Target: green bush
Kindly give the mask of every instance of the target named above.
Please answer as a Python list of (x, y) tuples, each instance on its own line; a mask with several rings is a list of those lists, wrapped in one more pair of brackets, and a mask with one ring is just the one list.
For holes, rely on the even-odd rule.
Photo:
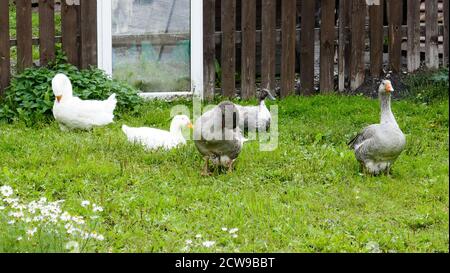
[(136, 90), (125, 84), (112, 80), (101, 70), (93, 67), (83, 70), (78, 70), (75, 66), (68, 64), (65, 57), (59, 54), (56, 61), (46, 67), (32, 68), (28, 68), (22, 73), (13, 77), (11, 84), (7, 89), (5, 95), (0, 102), (0, 119), (9, 122), (17, 120), (23, 121), (29, 126), (37, 123), (48, 122), (52, 119), (52, 110), (54, 102), (54, 97), (50, 82), (57, 73), (65, 73), (72, 81), (74, 95), (84, 99), (94, 99), (105, 100), (111, 93), (116, 93), (118, 102), (115, 115), (120, 115), (125, 112), (134, 110), (140, 104), (141, 100)]
[(410, 95), (414, 101), (422, 103), (430, 103), (444, 99), (448, 98), (449, 78), (448, 74), (449, 72), (448, 68), (443, 68), (433, 71), (422, 71), (411, 75), (407, 78), (406, 83), (410, 91)]

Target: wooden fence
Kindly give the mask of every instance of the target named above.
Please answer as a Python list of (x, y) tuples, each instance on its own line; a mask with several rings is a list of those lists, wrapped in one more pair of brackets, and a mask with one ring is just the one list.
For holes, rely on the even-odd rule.
[[(414, 72), (422, 65), (431, 68), (448, 65), (448, 0), (322, 0), (204, 0), (204, 37), (205, 97), (210, 98), (214, 97), (215, 85), (214, 61), (218, 59), (221, 66), (221, 92), (224, 96), (233, 97), (239, 89), (242, 98), (255, 97), (256, 90), (255, 81), (260, 77), (261, 86), (273, 90), (279, 80), (280, 92), (282, 97), (295, 94), (310, 95), (319, 91), (325, 93), (333, 90), (358, 89), (367, 77), (382, 77), (384, 68), (396, 73), (404, 71)], [(300, 84), (296, 84), (296, 75), (299, 75)], [(236, 82), (236, 75), (240, 75), (240, 82)]]
[[(16, 46), (17, 48), (17, 72), (23, 71), (24, 69), (33, 65), (32, 49), (33, 45), (39, 45), (39, 61), (40, 65), (44, 65), (55, 59), (55, 48), (57, 43), (62, 43), (62, 47), (68, 58), (69, 62), (79, 67), (84, 68), (97, 63), (97, 22), (96, 1), (90, 0), (84, 0), (56, 1), (58, 6), (61, 2), (61, 37), (55, 37), (55, 0), (40, 0), (36, 1), (24, 0), (15, 0), (14, 3), (16, 10), (16, 39), (11, 39), (9, 33), (9, 3), (13, 1), (5, 0), (0, 0), (0, 96), (9, 83), (11, 74), (10, 68), (11, 64), (10, 53), (10, 48)], [(39, 23), (39, 37), (32, 37), (32, 9), (38, 9)], [(38, 2), (35, 8), (32, 6), (33, 2)]]
[[(216, 60), (221, 66), (220, 81), (221, 91), (224, 96), (234, 97), (239, 89), (242, 98), (254, 97), (256, 93), (256, 83), (259, 79), (262, 87), (273, 90), (279, 81), (281, 97), (295, 94), (310, 95), (315, 93), (358, 88), (367, 77), (380, 77), (385, 67), (396, 73), (406, 70), (412, 72), (424, 64), (431, 69), (448, 65), (448, 0), (320, 0), (204, 0), (204, 75), (206, 100), (214, 97), (216, 83)], [(32, 8), (30, 0), (15, 0), (17, 16), (17, 38), (11, 40), (9, 33), (9, 0), (0, 0), (0, 94), (8, 86), (10, 78), (10, 47), (17, 46), (17, 68), (19, 72), (32, 65), (32, 45), (39, 45), (40, 64), (44, 65), (55, 58), (55, 44), (60, 42), (70, 62), (82, 68), (97, 63), (96, 0), (37, 0), (39, 13), (39, 37), (32, 37), (31, 18)], [(55, 37), (55, 1), (61, 2), (61, 37)], [(298, 74), (300, 84), (295, 83)]]

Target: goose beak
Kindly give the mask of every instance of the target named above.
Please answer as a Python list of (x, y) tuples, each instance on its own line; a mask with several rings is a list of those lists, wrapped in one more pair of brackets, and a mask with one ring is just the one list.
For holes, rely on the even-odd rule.
[(56, 99), (58, 103), (61, 101), (62, 97), (62, 95), (58, 96), (56, 96)]
[(268, 93), (268, 98), (273, 101), (277, 100), (276, 99), (269, 91)]
[(186, 126), (190, 129), (193, 129), (193, 125), (194, 124), (190, 123)]

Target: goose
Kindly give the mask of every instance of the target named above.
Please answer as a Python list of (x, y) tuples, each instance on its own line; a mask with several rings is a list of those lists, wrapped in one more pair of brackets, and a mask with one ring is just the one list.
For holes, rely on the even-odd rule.
[(148, 150), (153, 150), (161, 148), (167, 150), (169, 150), (186, 144), (186, 140), (182, 133), (182, 129), (186, 127), (193, 128), (192, 124), (189, 119), (186, 115), (178, 115), (173, 118), (170, 128), (170, 131), (167, 131), (154, 128), (145, 127), (135, 128), (124, 125), (122, 126), (122, 130), (127, 137), (128, 141), (141, 144)]
[(228, 168), (228, 171), (232, 172), (233, 166), (234, 163), (241, 151), (245, 139), (241, 133), (239, 126), (238, 128), (239, 114), (236, 105), (229, 101), (225, 101), (212, 109), (206, 112), (200, 117), (196, 121), (194, 125), (194, 142), (198, 150), (204, 158), (205, 164), (201, 175), (209, 175), (209, 168), (208, 164), (210, 160), (214, 166), (222, 166)]
[(366, 127), (355, 137), (348, 144), (350, 148), (354, 150), (355, 156), (358, 161), (361, 165), (362, 169), (373, 175), (377, 175), (381, 173), (385, 173), (389, 175), (391, 166), (405, 148), (406, 142), (405, 136), (399, 127), (391, 110), (391, 94), (394, 90), (392, 84), (389, 80), (383, 80), (380, 85), (378, 91), (381, 104), (381, 120), (379, 124), (373, 124)]
[(271, 100), (276, 100), (272, 95), (268, 89), (263, 89), (259, 94), (258, 99), (259, 101), (258, 106), (246, 106), (236, 105), (239, 111), (240, 118), (239, 123), (239, 127), (245, 131), (252, 132), (256, 132), (257, 129), (259, 133), (260, 132), (266, 132), (269, 130), (271, 121), (271, 114), (266, 105), (265, 104), (265, 99), (268, 98)]
[(113, 112), (117, 103), (116, 94), (112, 94), (108, 99), (103, 101), (95, 100), (83, 100), (73, 95), (72, 85), (70, 79), (64, 74), (58, 73), (52, 80), (52, 87), (55, 98), (53, 109), (53, 115), (56, 121), (59, 123), (61, 130), (74, 129), (89, 130), (95, 126), (104, 126), (113, 122), (114, 115)]

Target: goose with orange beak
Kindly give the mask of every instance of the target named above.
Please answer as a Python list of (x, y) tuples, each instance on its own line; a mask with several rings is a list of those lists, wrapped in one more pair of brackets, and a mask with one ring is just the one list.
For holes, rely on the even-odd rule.
[(391, 94), (394, 90), (392, 84), (389, 80), (383, 80), (380, 85), (378, 90), (381, 109), (381, 114), (380, 123), (371, 125), (366, 127), (355, 137), (348, 144), (354, 151), (356, 158), (364, 172), (367, 172), (373, 175), (377, 175), (383, 173), (389, 175), (391, 167), (404, 149), (406, 144), (406, 140), (405, 136), (399, 127), (391, 109)]
[(103, 101), (95, 100), (83, 100), (73, 95), (72, 83), (66, 75), (59, 73), (52, 80), (52, 87), (55, 98), (53, 109), (53, 113), (55, 120), (59, 123), (61, 130), (74, 129), (88, 130), (96, 126), (104, 126), (113, 122), (114, 115), (113, 112), (117, 104), (116, 95), (112, 94), (108, 99)]

